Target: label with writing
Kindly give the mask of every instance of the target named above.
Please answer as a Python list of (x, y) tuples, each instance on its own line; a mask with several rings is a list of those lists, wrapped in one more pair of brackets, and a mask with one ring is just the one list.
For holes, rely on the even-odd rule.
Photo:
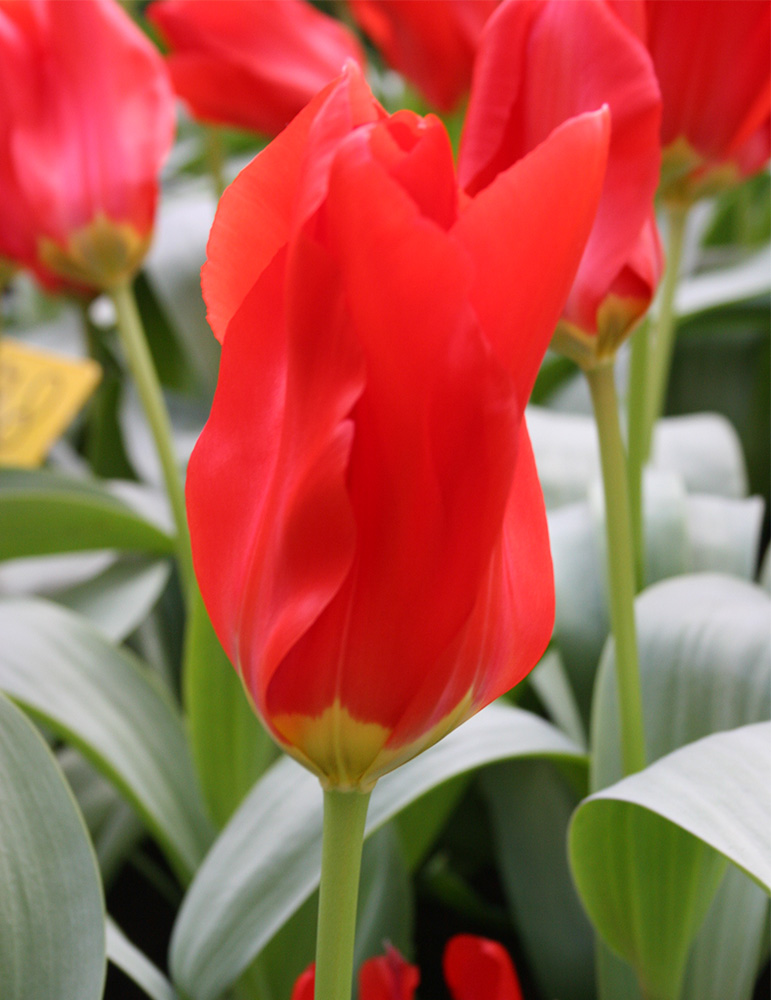
[(101, 370), (97, 362), (87, 359), (71, 359), (28, 347), (18, 341), (3, 336), (0, 340), (0, 465), (11, 465), (32, 468), (41, 464), (52, 445), (63, 432), (99, 382)]

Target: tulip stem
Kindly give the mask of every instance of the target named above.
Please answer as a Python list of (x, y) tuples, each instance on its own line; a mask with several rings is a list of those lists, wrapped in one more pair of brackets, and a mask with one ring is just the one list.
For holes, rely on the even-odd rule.
[(628, 451), (628, 477), (631, 525), (635, 565), (636, 591), (643, 588), (645, 580), (644, 517), (643, 500), (643, 471), (645, 463), (645, 433), (647, 382), (649, 350), (649, 325), (646, 317), (634, 333), (631, 342), (631, 358), (627, 401)]
[(216, 200), (220, 199), (226, 187), (225, 176), (225, 150), (222, 136), (218, 128), (211, 126), (205, 128), (204, 141), (204, 150), (206, 166), (211, 177), (215, 192)]
[(604, 489), (608, 582), (611, 625), (614, 640), (624, 774), (629, 774), (644, 769), (646, 762), (642, 700), (639, 671), (634, 604), (635, 580), (625, 453), (620, 428), (613, 364), (607, 363), (587, 371), (598, 432)]
[(315, 1000), (350, 1000), (352, 991), (354, 946), (359, 881), (365, 822), (370, 793), (325, 789), (321, 874), (316, 952)]
[(186, 595), (190, 595), (194, 579), (183, 487), (175, 456), (171, 424), (130, 281), (112, 288), (111, 294), (116, 310), (119, 336), (153, 436), (176, 528), (178, 561)]
[(666, 269), (660, 295), (658, 315), (654, 328), (649, 361), (649, 374), (647, 388), (647, 401), (644, 426), (643, 455), (645, 461), (649, 460), (655, 424), (663, 413), (674, 347), (676, 328), (675, 298), (681, 266), (688, 214), (688, 205), (673, 203), (666, 206), (668, 224)]

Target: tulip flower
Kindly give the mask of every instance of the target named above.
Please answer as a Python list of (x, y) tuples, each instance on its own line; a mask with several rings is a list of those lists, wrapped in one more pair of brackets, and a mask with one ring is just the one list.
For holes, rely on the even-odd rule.
[(504, 169), (538, 145), (557, 125), (574, 115), (608, 104), (611, 112), (611, 136), (607, 172), (598, 215), (555, 338), (555, 346), (587, 367), (613, 354), (651, 303), (661, 272), (661, 256), (653, 213), (653, 199), (659, 176), (660, 97), (650, 57), (637, 37), (622, 25), (601, 0), (565, 4), (562, 0), (505, 0), (487, 24), (479, 47), (469, 108), (461, 144), (459, 174), (462, 185), (472, 194), (484, 188)]
[(318, 775), (326, 787), (369, 790), (379, 776), (424, 749), (523, 678), (540, 657), (552, 630), (553, 584), (543, 502), (522, 413), (591, 226), (604, 172), (608, 126), (604, 111), (572, 120), (473, 199), (459, 193), (448, 136), (438, 119), (403, 112), (387, 117), (352, 64), (338, 83), (317, 97), (236, 179), (222, 199), (211, 233), (202, 281), (211, 325), (224, 346), (211, 416), (190, 459), (187, 502), (196, 571), (213, 624), (261, 718), (279, 744)]
[[(495, 941), (471, 935), (457, 935), (448, 942), (443, 957), (444, 975), (453, 1000), (522, 1000), (522, 993), (513, 963), (505, 949)], [(385, 956), (370, 959), (363, 964), (359, 976), (359, 1000), (413, 1000), (420, 981), (419, 970), (405, 961), (396, 949), (389, 946)], [(313, 1000), (315, 976), (312, 966), (297, 979), (291, 1000)]]
[(158, 172), (172, 142), (174, 126), (173, 96), (163, 61), (148, 40), (114, 0), (0, 0), (0, 256), (32, 269), (44, 283), (103, 289), (122, 283), (137, 270), (149, 246), (158, 192)]
[(482, 28), (497, 5), (498, 0), (348, 0), (351, 12), (362, 30), (368, 35), (387, 63), (403, 75), (431, 105), (442, 111), (451, 111), (466, 93), (470, 85), (474, 56)]
[(771, 156), (771, 10), (767, 0), (648, 0), (644, 3), (627, 0), (609, 0), (616, 12), (642, 36), (651, 54), (664, 101), (661, 136), (664, 153), (661, 193), (668, 199), (688, 203), (758, 171)]
[(205, 122), (237, 126), (273, 136), (279, 132), (321, 88), (338, 76), (347, 59), (364, 60), (357, 39), (338, 21), (320, 12), (305, 0), (159, 0), (148, 8), (148, 17), (172, 50), (167, 59), (174, 86), (194, 117)]

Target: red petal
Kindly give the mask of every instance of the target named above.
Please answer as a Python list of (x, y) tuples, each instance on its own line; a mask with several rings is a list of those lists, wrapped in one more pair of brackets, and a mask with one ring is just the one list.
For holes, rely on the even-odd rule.
[(469, 935), (458, 935), (450, 940), (446, 947), (443, 960), (444, 974), (454, 1000), (522, 1000), (522, 992), (511, 960), (505, 949), (497, 942)]
[[(106, 0), (82, 3), (77, 0), (55, 0), (33, 6), (21, 2), (4, 7), (3, 17), (12, 12), (20, 25), (37, 71), (26, 93), (14, 95), (17, 104), (11, 151), (19, 181), (38, 226), (37, 236), (47, 235), (60, 242), (101, 214), (114, 221), (130, 223), (141, 236), (147, 234), (152, 226), (158, 187), (158, 172), (172, 142), (174, 129), (174, 105), (168, 75), (156, 49), (119, 6)], [(15, 90), (25, 85), (16, 80)]]
[(771, 8), (766, 0), (697, 0), (657, 2), (648, 1), (648, 42), (661, 88), (664, 104), (662, 139), (664, 147), (682, 135), (706, 159), (718, 162), (742, 155), (737, 148), (737, 135), (749, 144), (760, 133), (763, 142), (753, 146), (752, 162), (743, 164), (746, 170), (758, 169), (769, 156), (769, 112), (771, 108), (771, 48), (768, 41), (771, 28)]
[(660, 155), (659, 147), (660, 97), (650, 58), (641, 42), (598, 0), (570, 3), (555, 0), (537, 5), (511, 0), (503, 4), (488, 23), (479, 49), (470, 105), (463, 139), (460, 169), (461, 180), (472, 192), (487, 184), (493, 176), (539, 144), (553, 129), (575, 115), (609, 105), (612, 119), (607, 171), (598, 212), (565, 312), (566, 318), (588, 332), (596, 330), (596, 313), (615, 275), (620, 271), (650, 209), (659, 177)]
[(364, 60), (356, 39), (340, 22), (321, 13), (303, 0), (162, 0), (149, 6), (148, 15), (173, 50), (169, 61), (176, 89), (197, 116), (213, 121), (228, 123), (276, 134), (325, 85), (338, 75), (347, 59)]
[[(381, 112), (352, 63), (341, 79), (329, 85), (240, 173), (221, 198), (207, 246), (207, 261), (202, 270), (202, 284), (209, 322), (218, 340), (222, 343), (229, 322), (251, 288), (279, 249), (287, 243), (293, 225), (300, 224), (296, 203), (311, 127), (318, 131), (324, 124), (339, 138), (357, 124), (377, 116)], [(321, 172), (316, 186), (323, 190), (327, 175)]]
[(608, 112), (598, 112), (567, 122), (530, 154), (500, 174), (466, 206), (452, 232), (475, 261), (473, 302), (492, 346), (515, 380), (520, 407), (524, 410), (539, 367), (570, 288), (592, 225), (603, 181), (609, 129)]
[(315, 966), (311, 965), (307, 970), (300, 975), (296, 982), (291, 996), (291, 1000), (314, 1000), (315, 978)]
[(397, 950), (389, 945), (385, 956), (370, 959), (363, 964), (359, 974), (360, 991), (358, 1000), (413, 1000), (416, 989), (420, 981), (420, 974), (418, 969), (406, 962)]
[(350, 0), (351, 11), (364, 32), (368, 34), (387, 62), (415, 85), (431, 104), (442, 110), (451, 110), (469, 87), (476, 44), (485, 22), (495, 8), (498, 0), (375, 0)]
[[(273, 679), (268, 697), (271, 713), (300, 711), (316, 715), (339, 696), (354, 717), (393, 728), (409, 706), (427, 729), (446, 713), (433, 690), (415, 704), (415, 693), (429, 672), (439, 691), (447, 680), (435, 670), (470, 615), (500, 530), (508, 495), (518, 424), (510, 383), (481, 336), (467, 300), (468, 270), (463, 249), (431, 221), (421, 218), (415, 203), (370, 157), (365, 135), (350, 139), (333, 168), (323, 228), (336, 255), (351, 323), (365, 356), (367, 384), (353, 414), (355, 435), (347, 482), (357, 526), (357, 554), (354, 570), (335, 600), (293, 650)], [(308, 298), (306, 306), (322, 324), (325, 317)], [(473, 678), (465, 678), (464, 694)]]

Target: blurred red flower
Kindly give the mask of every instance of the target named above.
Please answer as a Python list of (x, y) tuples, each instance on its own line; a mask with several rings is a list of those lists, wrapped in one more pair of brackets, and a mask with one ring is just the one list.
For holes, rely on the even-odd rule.
[(524, 421), (524, 408), (591, 226), (604, 173), (608, 125), (605, 112), (572, 120), (473, 199), (459, 193), (448, 136), (438, 119), (402, 111), (388, 118), (352, 64), (341, 80), (314, 100), (239, 176), (223, 196), (211, 233), (202, 281), (212, 327), (224, 345), (214, 406), (188, 466), (187, 497), (195, 567), (212, 622), (262, 718), (278, 742), (331, 786), (369, 788), (381, 774), (421, 751), (523, 678), (544, 651), (553, 624), (553, 582), (543, 502)]
[[(453, 1000), (522, 1000), (521, 988), (512, 962), (506, 950), (497, 942), (473, 935), (458, 935), (450, 940), (446, 947), (443, 960), (444, 975)], [(359, 1000), (413, 1000), (420, 981), (419, 970), (405, 961), (396, 949), (389, 946), (385, 956), (370, 959), (363, 964), (359, 976)], [(314, 1000), (315, 970), (311, 966), (296, 982), (291, 1000)]]
[(147, 15), (171, 49), (167, 60), (175, 89), (195, 117), (207, 122), (243, 127), (272, 136), (277, 134), (322, 87), (338, 76), (348, 58), (364, 61), (358, 41), (340, 22), (320, 12), (305, 0), (158, 0), (148, 8)]
[(162, 59), (142, 33), (114, 0), (0, 0), (0, 256), (33, 269), (44, 283), (54, 286), (64, 280), (79, 286), (103, 288), (126, 279), (139, 267), (149, 244), (158, 192), (158, 173), (173, 140), (174, 122), (173, 94)]
[(507, 952), (498, 942), (470, 935), (457, 935), (448, 942), (443, 959), (444, 975), (454, 1000), (522, 1000), (522, 992), (514, 966)]
[(429, 104), (443, 111), (452, 110), (466, 93), (470, 85), (474, 56), (482, 28), (497, 5), (498, 0), (349, 0), (351, 12), (363, 31), (368, 35), (387, 63), (403, 75), (425, 98)]
[(652, 57), (663, 98), (662, 145), (664, 149), (663, 194), (689, 201), (756, 172), (770, 159), (771, 147), (771, 4), (764, 0), (608, 0), (613, 8), (646, 42)]
[(575, 115), (607, 104), (611, 112), (611, 134), (607, 173), (598, 214), (558, 330), (557, 344), (580, 363), (590, 363), (598, 355), (612, 354), (649, 305), (661, 274), (661, 254), (653, 214), (653, 199), (659, 176), (660, 96), (650, 57), (637, 37), (622, 25), (601, 0), (567, 3), (557, 0), (504, 0), (485, 28), (478, 52), (468, 114), (461, 143), (458, 177), (472, 195), (491, 183), (498, 173), (538, 146), (557, 125)]

